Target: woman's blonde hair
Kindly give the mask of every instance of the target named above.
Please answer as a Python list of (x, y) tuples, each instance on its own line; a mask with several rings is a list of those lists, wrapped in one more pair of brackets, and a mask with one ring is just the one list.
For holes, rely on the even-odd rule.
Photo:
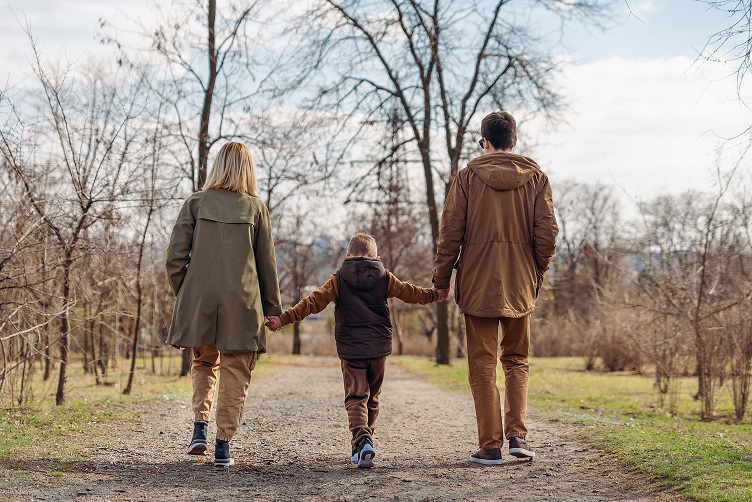
[(257, 196), (257, 182), (255, 164), (251, 151), (244, 145), (236, 142), (229, 142), (220, 149), (216, 156), (211, 170), (204, 185), (203, 189), (224, 189), (243, 194)]

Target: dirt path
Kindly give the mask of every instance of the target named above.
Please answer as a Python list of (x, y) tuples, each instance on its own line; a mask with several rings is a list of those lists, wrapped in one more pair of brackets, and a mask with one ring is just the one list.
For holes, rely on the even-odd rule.
[[(349, 462), (349, 440), (342, 400), (342, 381), (337, 359), (301, 359), (293, 365), (280, 366), (273, 374), (252, 383), (243, 424), (231, 445), (237, 464), (229, 469), (213, 468), (210, 457), (198, 458), (183, 454), (193, 424), (188, 404), (171, 403), (146, 415), (141, 423), (131, 425), (122, 437), (95, 439), (83, 460), (68, 467), (62, 477), (44, 474), (51, 467), (42, 459), (23, 459), (26, 471), (2, 469), (0, 476), (15, 489), (0, 491), (0, 499), (23, 500), (336, 500), (593, 500), (677, 500), (676, 494), (650, 494), (645, 480), (619, 469), (613, 460), (577, 440), (572, 426), (530, 419), (531, 443), (539, 454), (534, 462), (521, 461), (506, 455), (503, 467), (478, 467), (465, 461), (478, 443), (471, 396), (440, 389), (392, 364), (388, 367), (378, 431), (375, 436), (377, 469), (367, 470), (354, 468)], [(210, 428), (210, 442), (215, 431)]]

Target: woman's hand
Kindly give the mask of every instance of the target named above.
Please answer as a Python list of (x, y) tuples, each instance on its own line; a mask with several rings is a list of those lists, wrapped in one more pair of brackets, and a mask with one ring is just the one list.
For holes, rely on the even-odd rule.
[(264, 324), (268, 329), (274, 332), (279, 331), (282, 327), (280, 316), (273, 315), (271, 316), (265, 316), (268, 322)]

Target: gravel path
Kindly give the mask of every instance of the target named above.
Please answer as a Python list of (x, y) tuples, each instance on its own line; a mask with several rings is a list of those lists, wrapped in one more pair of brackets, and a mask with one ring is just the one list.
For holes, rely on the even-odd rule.
[[(611, 458), (579, 441), (572, 426), (529, 418), (530, 442), (539, 454), (533, 463), (505, 455), (504, 466), (482, 467), (465, 461), (478, 443), (471, 396), (440, 389), (390, 363), (388, 367), (375, 443), (377, 454), (373, 470), (357, 469), (349, 463), (349, 434), (343, 405), (341, 373), (336, 359), (304, 358), (278, 367), (273, 373), (252, 383), (243, 423), (231, 445), (236, 465), (228, 469), (213, 468), (210, 456), (194, 458), (183, 453), (192, 429), (192, 415), (187, 403), (170, 403), (147, 414), (120, 438), (95, 438), (84, 459), (68, 468), (62, 477), (45, 474), (50, 467), (43, 459), (24, 459), (26, 470), (1, 468), (0, 475), (13, 490), (0, 489), (0, 499), (23, 500), (258, 500), (464, 500), (481, 501), (490, 500), (680, 500), (676, 494), (660, 492), (643, 478), (619, 468)], [(215, 429), (210, 427), (211, 443)]]

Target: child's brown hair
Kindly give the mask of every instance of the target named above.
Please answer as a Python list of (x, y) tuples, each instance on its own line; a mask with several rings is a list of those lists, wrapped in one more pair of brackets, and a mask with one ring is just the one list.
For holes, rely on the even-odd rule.
[(362, 233), (356, 233), (350, 240), (348, 247), (347, 254), (353, 257), (367, 257), (374, 258), (378, 257), (377, 245), (374, 237), (370, 235)]

